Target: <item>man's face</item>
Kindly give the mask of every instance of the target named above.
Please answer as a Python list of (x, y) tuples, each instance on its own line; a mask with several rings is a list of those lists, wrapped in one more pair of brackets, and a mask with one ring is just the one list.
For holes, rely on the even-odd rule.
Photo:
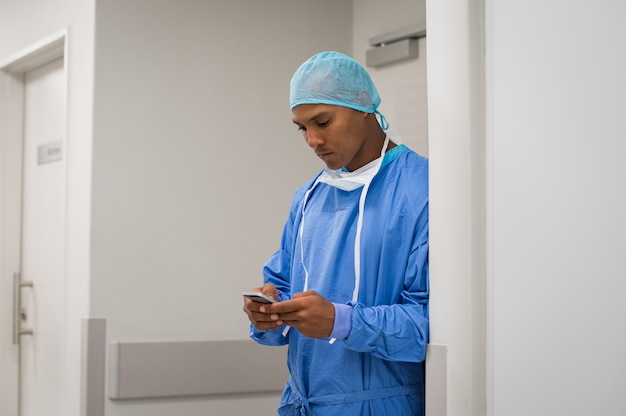
[(324, 162), (328, 168), (334, 170), (344, 167), (350, 171), (357, 169), (371, 161), (371, 155), (367, 154), (364, 147), (367, 137), (367, 125), (365, 121), (368, 114), (345, 107), (323, 104), (303, 104), (295, 107), (292, 112), (293, 121), (298, 127), (307, 143)]

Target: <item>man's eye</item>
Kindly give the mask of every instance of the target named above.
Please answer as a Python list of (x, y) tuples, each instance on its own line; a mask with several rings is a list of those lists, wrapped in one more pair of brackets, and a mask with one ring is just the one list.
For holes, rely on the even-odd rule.
[(303, 126), (297, 126), (298, 131), (305, 132), (306, 130), (307, 129)]
[(327, 121), (321, 121), (316, 124), (320, 127), (325, 127), (329, 124), (330, 120), (325, 120)]

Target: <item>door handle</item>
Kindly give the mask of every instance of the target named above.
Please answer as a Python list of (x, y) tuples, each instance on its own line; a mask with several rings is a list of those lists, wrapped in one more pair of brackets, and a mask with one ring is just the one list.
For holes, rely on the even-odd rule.
[(20, 345), (20, 335), (33, 335), (33, 329), (22, 329), (21, 324), (22, 308), (21, 303), (21, 288), (26, 287), (33, 287), (34, 285), (32, 281), (22, 281), (20, 273), (16, 271), (13, 275), (13, 345)]

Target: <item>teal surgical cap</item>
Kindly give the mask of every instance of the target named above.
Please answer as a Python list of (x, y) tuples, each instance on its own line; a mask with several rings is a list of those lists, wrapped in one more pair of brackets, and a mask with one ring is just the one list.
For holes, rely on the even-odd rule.
[(327, 104), (341, 106), (368, 113), (376, 113), (380, 118), (384, 130), (388, 128), (385, 118), (376, 110), (380, 104), (381, 99), (375, 86), (365, 68), (354, 59), (341, 53), (332, 51), (327, 51), (316, 54), (303, 63), (294, 74), (290, 83), (290, 102), (291, 110), (298, 105), (307, 104)]

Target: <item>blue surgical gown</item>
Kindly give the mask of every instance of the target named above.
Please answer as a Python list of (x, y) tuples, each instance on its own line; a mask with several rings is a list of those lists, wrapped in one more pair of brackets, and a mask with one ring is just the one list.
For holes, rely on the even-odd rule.
[(251, 326), (251, 337), (261, 345), (289, 345), (287, 360), (290, 376), (285, 386), (278, 411), (278, 415), (424, 415), (424, 362), (428, 333), (428, 161), (402, 145), (390, 160), (386, 157), (380, 170), (371, 182), (364, 206), (360, 253), (361, 261), (361, 275), (357, 301), (352, 301), (355, 282), (354, 245), (359, 199), (363, 188), (348, 192), (320, 182), (314, 187), (307, 200), (302, 242), (299, 235), (305, 193), (313, 186), (314, 179), (296, 191), (282, 235), (280, 247), (267, 262), (263, 269), (265, 282), (275, 284), (283, 301), (304, 290), (305, 275), (303, 264), (309, 271), (309, 290), (314, 290), (332, 302), (353, 305), (352, 328), (347, 338), (330, 344), (329, 339), (312, 339), (291, 328), (285, 336), (282, 328), (270, 331), (261, 331)]

